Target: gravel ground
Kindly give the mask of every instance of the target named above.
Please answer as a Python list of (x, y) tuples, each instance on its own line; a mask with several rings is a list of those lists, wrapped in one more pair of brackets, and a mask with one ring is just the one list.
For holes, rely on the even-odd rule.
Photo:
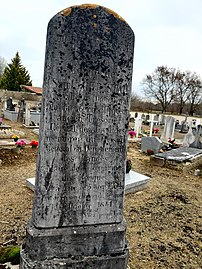
[[(137, 193), (125, 195), (125, 216), (127, 223), (127, 236), (130, 250), (129, 265), (130, 269), (169, 268), (179, 269), (183, 268), (190, 269), (198, 269), (202, 268), (202, 196), (201, 192), (202, 182), (202, 176), (196, 177), (193, 170), (186, 174), (168, 168), (152, 167), (149, 161), (149, 157), (138, 151), (138, 145), (134, 147), (129, 147), (128, 156), (132, 161), (133, 166), (133, 170), (151, 177), (151, 181), (147, 189)], [(12, 151), (0, 149), (0, 158), (2, 161), (0, 168), (0, 244), (10, 241), (14, 244), (22, 244), (25, 233), (25, 226), (31, 215), (33, 192), (25, 186), (25, 179), (31, 177), (35, 176), (36, 156), (36, 151), (30, 148), (26, 148), (19, 154), (13, 153)], [(30, 131), (28, 140), (32, 139)]]

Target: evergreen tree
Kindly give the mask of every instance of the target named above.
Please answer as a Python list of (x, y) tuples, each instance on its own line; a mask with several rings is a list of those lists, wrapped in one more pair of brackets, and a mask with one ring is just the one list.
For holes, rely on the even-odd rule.
[(18, 52), (17, 52), (14, 58), (12, 59), (10, 64), (8, 64), (4, 70), (4, 72), (1, 81), (1, 88), (2, 88), (13, 91), (21, 91), (21, 89), (20, 85), (27, 85), (31, 86), (32, 84), (32, 80), (31, 82), (30, 76), (28, 72), (21, 62), (21, 59)]

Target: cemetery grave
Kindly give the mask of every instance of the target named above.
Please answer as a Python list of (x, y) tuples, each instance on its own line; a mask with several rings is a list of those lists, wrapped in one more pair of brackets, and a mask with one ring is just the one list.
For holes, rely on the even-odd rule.
[[(201, 221), (201, 211), (202, 198), (201, 189), (202, 185), (201, 176), (194, 176), (194, 170), (189, 171), (185, 174), (175, 170), (166, 168), (161, 168), (151, 165), (149, 158), (146, 154), (139, 152), (139, 147), (128, 147), (128, 157), (132, 162), (132, 170), (152, 178), (149, 185), (145, 190), (137, 193), (130, 193), (125, 196), (125, 204), (124, 208), (127, 225), (127, 238), (129, 242), (130, 251), (129, 260), (129, 265), (131, 269), (140, 268), (140, 269), (151, 268), (179, 268), (188, 264), (191, 268), (201, 268), (200, 249), (200, 244), (201, 233), (200, 229)], [(25, 186), (25, 179), (35, 176), (36, 162), (31, 156), (31, 150), (21, 161), (17, 160), (9, 165), (0, 165), (0, 245), (12, 239), (11, 244), (21, 245), (25, 234), (25, 226), (31, 215), (33, 192)]]
[[(6, 151), (2, 150), (2, 158), (0, 178), (2, 186), (0, 198), (1, 228), (0, 232), (2, 244), (22, 244), (20, 269), (42, 268), (119, 269), (126, 269), (129, 255), (129, 268), (151, 268), (152, 264), (156, 267), (175, 268), (186, 266), (187, 261), (181, 253), (185, 253), (190, 256), (189, 264), (200, 267), (200, 261), (197, 257), (200, 251), (198, 226), (200, 222), (198, 198), (202, 197), (198, 189), (183, 178), (183, 182), (189, 186), (185, 189), (182, 188), (182, 177), (165, 169), (155, 169), (149, 161), (150, 157), (128, 146), (128, 157), (137, 173), (143, 172), (147, 178), (152, 177), (151, 185), (139, 194), (128, 193), (124, 183), (127, 147), (127, 129), (132, 71), (134, 35), (131, 29), (122, 18), (112, 11), (96, 5), (84, 5), (71, 7), (60, 12), (51, 19), (48, 28), (45, 64), (43, 105), (41, 111), (39, 152), (37, 161), (30, 158), (37, 149), (25, 148), (19, 153), (25, 157), (21, 163), (18, 159), (10, 164), (4, 162)], [(34, 200), (32, 203), (33, 193), (25, 186), (25, 179), (32, 176), (36, 173), (36, 181), (34, 189)], [(138, 134), (141, 129), (142, 119), (137, 117), (135, 127)], [(127, 235), (129, 247), (126, 238), (126, 221), (128, 224)], [(193, 246), (190, 250), (190, 240), (194, 238)], [(89, 22), (95, 21), (90, 26), (93, 31), (89, 31)], [(151, 125), (159, 120), (153, 118)], [(164, 140), (169, 132), (164, 132)], [(82, 27), (78, 24), (82, 18)], [(114, 69), (115, 62), (119, 67)], [(99, 51), (99, 59), (95, 56)], [(176, 177), (180, 184), (176, 185)], [(187, 235), (192, 232), (191, 239)], [(78, 50), (72, 50), (76, 45)], [(26, 223), (26, 237), (24, 227)]]

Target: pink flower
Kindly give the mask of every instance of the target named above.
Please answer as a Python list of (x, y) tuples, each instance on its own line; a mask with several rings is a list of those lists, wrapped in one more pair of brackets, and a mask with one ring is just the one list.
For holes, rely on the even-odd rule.
[(128, 130), (128, 136), (129, 134), (131, 138), (132, 136), (132, 138), (136, 136), (136, 132), (134, 130), (130, 130), (129, 132)]
[(27, 143), (23, 140), (19, 140), (21, 141), (18, 141), (15, 143), (17, 147), (24, 147), (26, 144)]

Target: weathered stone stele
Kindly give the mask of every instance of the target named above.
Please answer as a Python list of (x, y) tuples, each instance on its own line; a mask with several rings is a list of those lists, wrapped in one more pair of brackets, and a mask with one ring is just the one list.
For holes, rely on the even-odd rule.
[(165, 122), (165, 124), (164, 129), (160, 138), (161, 141), (163, 142), (167, 142), (169, 138), (173, 138), (174, 134), (175, 124), (175, 118), (170, 116), (167, 116)]
[(125, 236), (126, 227), (123, 217), (124, 186), (127, 133), (131, 89), (134, 37), (133, 31), (121, 17), (112, 11), (103, 7), (95, 5), (82, 5), (69, 8), (57, 14), (51, 19), (48, 26), (44, 78), (42, 107), (39, 138), (39, 151), (37, 165), (36, 184), (32, 218), (27, 227), (27, 236), (21, 254), (21, 268), (86, 268), (126, 269), (128, 252)]

